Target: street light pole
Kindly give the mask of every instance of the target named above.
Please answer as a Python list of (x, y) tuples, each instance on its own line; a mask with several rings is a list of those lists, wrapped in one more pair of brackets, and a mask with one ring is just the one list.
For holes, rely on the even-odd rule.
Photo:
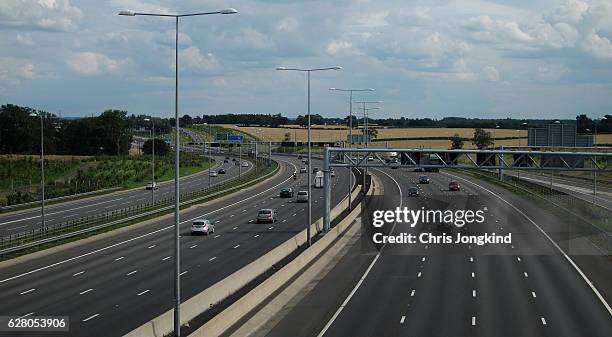
[(310, 247), (311, 245), (311, 235), (312, 213), (312, 190), (311, 177), (312, 173), (311, 154), (311, 122), (310, 99), (311, 95), (310, 91), (310, 78), (311, 72), (317, 71), (334, 70), (339, 70), (343, 68), (336, 66), (335, 67), (319, 68), (305, 69), (293, 68), (277, 67), (276, 70), (283, 71), (294, 71), (307, 72), (307, 78), (308, 90), (307, 97), (308, 101), (307, 106), (308, 111), (307, 112), (308, 130), (307, 134), (308, 142), (308, 166), (307, 170), (308, 180), (308, 212), (306, 230), (307, 228), (307, 246)]
[(150, 134), (151, 134), (152, 156), (152, 169), (151, 192), (152, 190), (151, 197), (152, 202), (154, 205), (155, 200), (154, 196), (155, 186), (156, 185), (155, 180), (155, 164), (154, 160), (155, 152), (155, 146), (154, 148), (155, 142), (154, 123), (152, 118), (147, 118), (143, 120), (146, 121), (151, 121), (151, 130)]
[(180, 144), (179, 132), (178, 95), (178, 40), (179, 18), (184, 17), (217, 14), (234, 14), (238, 11), (232, 8), (228, 8), (220, 11), (183, 14), (179, 15), (175, 14), (138, 13), (131, 11), (122, 11), (117, 14), (124, 16), (143, 16), (170, 17), (175, 19), (175, 173), (174, 177), (175, 197), (174, 228), (174, 283), (174, 336), (180, 337), (180, 248), (179, 239), (180, 235), (179, 226), (180, 188), (179, 190), (179, 164), (180, 156), (179, 152)]
[[(360, 89), (352, 89), (334, 88), (330, 88), (331, 91), (336, 91), (349, 92), (349, 148), (352, 148), (353, 137), (352, 136), (353, 123), (353, 118), (352, 102), (353, 92), (370, 91), (374, 91), (374, 88)], [(349, 205), (348, 208), (350, 211), (352, 208), (352, 198), (351, 194), (352, 180), (352, 168), (349, 168), (348, 196)], [(352, 157), (352, 154), (349, 155)]]
[(37, 113), (33, 112), (29, 115), (32, 117), (40, 117), (40, 131), (41, 147), (40, 151), (41, 165), (41, 193), (42, 191), (41, 200), (41, 227), (45, 234), (47, 230), (46, 226), (45, 215), (45, 184), (44, 161), (44, 132), (43, 113), (41, 112)]
[[(369, 140), (368, 142), (369, 137), (367, 125), (367, 112), (368, 110), (379, 109), (377, 108), (369, 108), (371, 109), (366, 108), (367, 103), (368, 104), (379, 104), (383, 102), (381, 101), (363, 101), (354, 103), (363, 104), (364, 121), (363, 125), (364, 129), (363, 136), (364, 134), (364, 139), (365, 147), (367, 148), (369, 144)], [(366, 177), (367, 167), (364, 167), (363, 172), (363, 177), (362, 190), (365, 194), (366, 188)], [(368, 158), (366, 156), (365, 160), (367, 165)]]

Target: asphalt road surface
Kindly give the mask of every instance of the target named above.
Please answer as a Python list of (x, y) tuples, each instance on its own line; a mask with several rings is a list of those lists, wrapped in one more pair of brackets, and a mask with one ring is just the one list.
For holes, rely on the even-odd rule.
[[(423, 194), (416, 198), (407, 196), (407, 188), (415, 185), (419, 174), (400, 170), (377, 171), (385, 190), (383, 198), (372, 202), (375, 209), (393, 209), (400, 205), (413, 208), (447, 205), (450, 209), (468, 206), (487, 210), (484, 223), (467, 228), (461, 233), (478, 234), (489, 232), (514, 235), (512, 243), (491, 245), (439, 244), (387, 245), (380, 251), (371, 246), (369, 237), (362, 238), (345, 249), (346, 253), (330, 271), (316, 277), (316, 285), (300, 299), (284, 308), (274, 320), (252, 335), (259, 336), (485, 336), (610, 336), (612, 329), (612, 313), (607, 305), (612, 297), (612, 263), (606, 254), (599, 251), (583, 236), (564, 226), (563, 220), (498, 187), (464, 177), (452, 177), (444, 173), (429, 174), (433, 184), (423, 185)], [(435, 234), (456, 234), (457, 228), (451, 232), (435, 227), (416, 230), (403, 223), (396, 223), (392, 233), (430, 231)], [(460, 192), (447, 192), (450, 179), (457, 180), (463, 185)], [(561, 248), (577, 253), (566, 258), (548, 238), (554, 239)], [(390, 232), (391, 226), (385, 225), (383, 233)], [(544, 235), (536, 226), (551, 234)], [(585, 278), (594, 283), (595, 291)]]
[[(173, 218), (157, 221), (111, 237), (95, 241), (36, 259), (0, 269), (0, 315), (66, 315), (70, 317), (70, 332), (61, 336), (121, 336), (173, 307), (173, 233), (172, 228)], [(306, 174), (299, 174), (296, 181), (291, 176), (300, 165), (296, 158), (277, 157), (284, 169), (282, 174), (265, 182), (254, 189), (192, 209), (181, 215), (181, 296), (184, 301), (259, 257), (305, 228), (307, 203), (295, 203), (294, 199), (278, 198), (281, 187), (291, 186), (301, 189), (306, 189)], [(332, 205), (336, 204), (348, 193), (348, 170), (342, 169), (332, 181)], [(208, 218), (216, 227), (215, 233), (208, 236), (190, 236), (189, 229), (193, 218)], [(279, 213), (278, 223), (258, 224), (254, 221), (260, 208), (276, 208)], [(313, 188), (313, 219), (321, 218), (323, 205), (322, 190)], [(29, 334), (0, 333), (0, 336), (24, 336)]]
[[(147, 203), (151, 201), (151, 191), (147, 190), (143, 187), (84, 199), (49, 205), (45, 206), (45, 221), (47, 225), (58, 224), (84, 217), (128, 207)], [(0, 236), (7, 236), (41, 227), (41, 211), (38, 207), (22, 211), (0, 214)], [(181, 178), (181, 193), (202, 189), (208, 187), (208, 169), (190, 176)], [(216, 160), (215, 169), (223, 168), (228, 172), (211, 178), (212, 185), (238, 177), (240, 168), (232, 162), (223, 163), (225, 156), (212, 156)], [(158, 183), (159, 189), (155, 191), (155, 200), (172, 197), (174, 193), (174, 186), (173, 181)], [(247, 167), (240, 167), (241, 173), (245, 173), (252, 169), (252, 164)]]

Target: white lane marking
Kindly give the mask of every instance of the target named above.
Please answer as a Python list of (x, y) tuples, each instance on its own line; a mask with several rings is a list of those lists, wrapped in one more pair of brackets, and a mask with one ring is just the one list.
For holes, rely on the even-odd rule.
[(98, 314), (100, 313), (97, 313), (89, 317), (82, 320), (84, 322), (86, 322), (100, 315)]
[(214, 260), (218, 257), (213, 257), (209, 259), (209, 262)]
[[(361, 285), (380, 257), (380, 256), (386, 246), (386, 242), (374, 257), (374, 258), (358, 282), (331, 318), (323, 328), (317, 336), (318, 337), (322, 337), (331, 326), (354, 295)], [(399, 207), (402, 208), (403, 202), (403, 196), (401, 188), (399, 183), (392, 176), (381, 170), (376, 170), (382, 173), (394, 181), (399, 191), (400, 197), (400, 203)], [(393, 233), (397, 223), (394, 223), (392, 229), (391, 227), (390, 233)], [(352, 172), (349, 174), (353, 174)]]
[(428, 245), (424, 245), (426, 246), (423, 248), (428, 249)]
[(475, 299), (476, 297), (476, 290), (473, 290), (472, 293), (472, 295)]
[(271, 230), (275, 227), (272, 226), (267, 229)]
[(544, 317), (541, 317), (541, 320), (543, 325), (547, 325), (547, 323)]
[(82, 295), (87, 293), (93, 290), (94, 289), (90, 288), (86, 290), (79, 293), (79, 295)]
[(190, 246), (189, 249), (193, 249), (193, 248), (197, 247), (197, 243), (196, 245)]
[(233, 249), (235, 249), (241, 246), (239, 244), (233, 247)]
[(221, 236), (222, 235), (217, 235), (213, 237), (215, 239)]
[(531, 293), (533, 298), (536, 298), (537, 297), (535, 292), (532, 291)]
[(220, 221), (221, 220), (217, 220), (213, 223), (219, 223)]
[(247, 222), (252, 223), (255, 221), (252, 219)]
[(133, 270), (135, 271), (132, 271), (126, 274), (126, 276), (129, 276), (137, 272), (137, 270)]
[(20, 226), (7, 229), (7, 231), (10, 231), (19, 229), (24, 228), (29, 226), (25, 225), (22, 225), (24, 226)]
[(152, 245), (146, 248), (151, 249), (155, 247), (156, 247), (156, 245)]
[(246, 209), (245, 209), (241, 212), (246, 212)]
[(403, 324), (405, 320), (405, 316), (402, 316), (400, 320), (400, 324)]
[(470, 257), (470, 262), (473, 262), (474, 261), (473, 257)]
[[(130, 242), (162, 232), (162, 231), (174, 228), (174, 224), (169, 226), (138, 236), (86, 253), (67, 259), (48, 265), (20, 274), (1, 280), (0, 279), (0, 284), (44, 270), (76, 260), (94, 254), (119, 246), (123, 245)], [(180, 222), (180, 224), (188, 223), (198, 218), (212, 214), (239, 204), (275, 189), (279, 186), (287, 182), (292, 178), (288, 178), (279, 183), (263, 191), (249, 197), (228, 205), (219, 208), (212, 211)], [(279, 161), (285, 162), (291, 164), (295, 169), (295, 164), (279, 159)]]
[(137, 296), (140, 296), (144, 294), (149, 292), (151, 290), (148, 289), (146, 290), (145, 290), (137, 294)]
[(417, 275), (418, 278), (420, 278), (422, 274), (420, 271)]
[(171, 256), (167, 256), (167, 257), (162, 258), (162, 261), (164, 261), (171, 258)]
[(287, 221), (285, 218), (282, 222), (283, 222), (283, 223)]
[(296, 215), (296, 213), (295, 213), (291, 216), (295, 217)]
[(36, 312), (31, 312), (29, 313), (19, 317), (17, 318), (22, 318), (30, 316), (34, 314)]
[(124, 258), (122, 255), (121, 257), (115, 258), (114, 261), (118, 261), (124, 259)]
[(524, 271), (524, 275), (527, 279), (528, 278), (528, 274), (525, 272)]
[(235, 216), (233, 213), (231, 216), (230, 214), (230, 218)]
[(517, 261), (520, 262), (521, 262), (521, 258), (519, 257), (517, 257)]
[(235, 230), (239, 227), (235, 226), (237, 227), (233, 227), (232, 230)]
[(22, 295), (32, 292), (36, 290), (37, 289), (34, 288), (27, 290), (20, 293), (20, 295)]
[(474, 316), (472, 316), (471, 321), (471, 325), (474, 326), (476, 325), (476, 317)]
[[(86, 205), (78, 207), (74, 207), (60, 211), (55, 212), (45, 213), (45, 216), (48, 216), (62, 213), (75, 210), (102, 204), (119, 200), (121, 200), (121, 198), (117, 199), (115, 199), (97, 203), (91, 204)], [(41, 217), (41, 215), (37, 215), (31, 217), (23, 218), (10, 221), (4, 223), (0, 223), (0, 227), (7, 224), (19, 222), (27, 220), (29, 220)]]
[(181, 276), (189, 272), (188, 271), (188, 270), (185, 271), (179, 274), (179, 276)]
[(73, 276), (77, 276), (82, 274), (86, 272), (85, 271), (82, 271), (78, 272), (72, 275)]
[(421, 261), (424, 262), (425, 262), (426, 258), (424, 257), (422, 257)]
[(413, 297), (415, 293), (415, 290), (413, 289), (410, 296)]
[(255, 235), (254, 234), (254, 238), (260, 237), (259, 236), (259, 234)]
[(528, 216), (517, 207), (512, 204), (500, 196), (484, 187), (478, 184), (469, 181), (465, 179), (448, 173), (443, 174), (449, 175), (467, 182), (479, 187), (484, 190), (495, 196), (511, 207), (520, 214), (524, 217), (538, 229), (549, 241), (566, 259), (570, 263), (583, 279), (599, 299), (605, 307), (610, 315), (612, 316), (612, 308), (603, 297), (593, 284), (577, 265), (560, 247), (547, 233)]
[(473, 278), (475, 277), (475, 273), (473, 271), (471, 274), (472, 279)]

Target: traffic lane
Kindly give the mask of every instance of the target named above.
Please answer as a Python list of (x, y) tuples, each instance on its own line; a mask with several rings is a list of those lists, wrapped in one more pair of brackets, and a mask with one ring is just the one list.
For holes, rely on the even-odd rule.
[[(122, 255), (121, 257), (114, 258), (117, 259), (121, 258), (120, 262), (113, 261), (116, 263), (125, 263), (126, 260), (127, 262), (127, 258), (125, 259), (124, 260)], [(89, 289), (95, 289), (93, 288), (97, 285), (88, 285), (92, 287), (90, 288), (88, 288), (83, 291), (87, 291)], [(154, 248), (156, 249), (160, 247), (155, 247), (155, 244), (153, 244), (149, 247), (146, 248)], [(87, 292), (88, 296), (92, 296), (90, 295), (93, 294), (93, 291), (89, 291)], [(127, 274), (131, 273), (129, 272), (125, 273)], [(92, 275), (90, 272), (88, 275)], [(78, 272), (74, 273), (77, 274), (78, 274)], [(134, 274), (136, 274), (135, 272)], [(141, 273), (140, 275), (142, 275)], [(85, 286), (84, 284), (83, 286)], [(190, 248), (191, 250), (191, 247)]]
[[(95, 202), (91, 201), (85, 202), (81, 206), (67, 205), (62, 205), (50, 209), (46, 209), (46, 223), (50, 225), (65, 222), (87, 216), (93, 216), (102, 212), (107, 212), (150, 202), (152, 194), (150, 190), (139, 189), (126, 192), (123, 196), (114, 195), (101, 198)], [(24, 214), (16, 214), (8, 217), (6, 221), (0, 224), (0, 236), (13, 235), (17, 233), (28, 231), (41, 226), (41, 220), (40, 209), (35, 215), (31, 215), (31, 210)], [(188, 178), (182, 178), (181, 183), (181, 191), (186, 192), (208, 187), (208, 181), (205, 175), (208, 175), (208, 170)], [(164, 183), (159, 189), (155, 191), (155, 199), (166, 198), (172, 197), (174, 186), (170, 183)], [(227, 168), (228, 174), (215, 177), (212, 181), (217, 180), (212, 184), (216, 184), (238, 177), (238, 171), (228, 166)], [(218, 168), (224, 168), (227, 163)], [(250, 170), (252, 167), (244, 168)]]
[[(260, 335), (279, 337), (290, 336), (302, 337), (318, 335), (328, 321), (352, 291), (374, 259), (376, 254), (368, 245), (364, 246), (360, 238), (347, 246), (344, 256), (339, 257), (338, 263), (329, 270), (325, 271), (316, 277), (315, 284), (297, 303), (291, 303), (288, 308), (281, 313), (279, 317), (274, 318), (279, 321), (256, 332)], [(394, 182), (387, 175), (377, 174), (380, 180), (384, 189), (383, 195), (372, 200), (370, 208), (375, 209), (393, 209), (400, 204), (399, 191)], [(304, 324), (304, 317), (308, 317), (308, 324)], [(368, 307), (373, 311), (379, 308)], [(372, 313), (369, 311), (366, 316)], [(360, 320), (367, 318), (361, 317)]]

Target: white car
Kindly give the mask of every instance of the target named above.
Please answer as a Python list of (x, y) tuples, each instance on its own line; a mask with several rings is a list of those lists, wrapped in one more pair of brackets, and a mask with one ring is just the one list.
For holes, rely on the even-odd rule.
[(155, 183), (157, 182), (151, 182), (147, 184), (145, 188), (147, 190), (157, 190), (159, 188), (157, 184)]
[(192, 235), (197, 234), (202, 234), (207, 235), (213, 233), (214, 233), (215, 229), (213, 224), (211, 224), (209, 220), (205, 219), (197, 219), (195, 220), (194, 220), (191, 226), (191, 233)]
[(307, 172), (307, 168), (305, 167), (301, 167), (300, 169), (300, 173), (306, 173)]
[(296, 202), (308, 202), (308, 191), (302, 190), (303, 191), (298, 191), (297, 195)]
[(248, 167), (249, 165), (249, 163), (247, 162), (242, 162), (241, 166), (244, 167)]
[(210, 177), (216, 177), (218, 176), (218, 172), (216, 171), (210, 171)]

